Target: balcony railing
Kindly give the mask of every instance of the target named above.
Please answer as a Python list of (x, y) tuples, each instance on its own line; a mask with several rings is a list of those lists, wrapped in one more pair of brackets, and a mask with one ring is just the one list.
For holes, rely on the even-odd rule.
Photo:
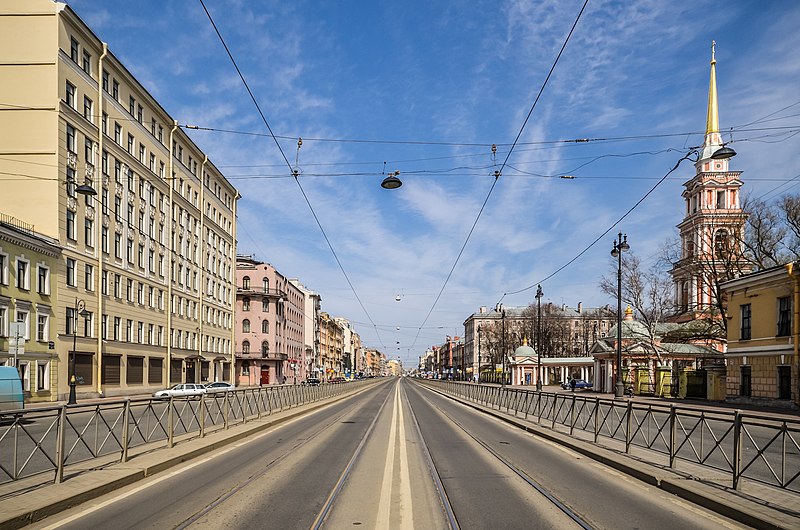
[(269, 360), (284, 361), (288, 360), (288, 353), (273, 352), (263, 353), (258, 351), (254, 352), (236, 352), (234, 356), (238, 359), (247, 360)]
[(284, 291), (276, 289), (268, 289), (253, 287), (246, 288), (241, 286), (237, 286), (237, 293), (259, 295), (265, 295), (271, 297), (282, 297), (285, 299), (288, 294)]

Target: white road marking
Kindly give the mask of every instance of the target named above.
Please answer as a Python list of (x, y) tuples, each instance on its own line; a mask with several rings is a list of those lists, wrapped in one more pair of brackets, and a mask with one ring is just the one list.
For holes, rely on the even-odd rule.
[(401, 473), (400, 505), (402, 509), (401, 516), (401, 528), (406, 529), (413, 529), (413, 501), (411, 493), (410, 464), (409, 466), (408, 448), (405, 427), (405, 423), (402, 402), (399, 407), (401, 462), (400, 460)]
[(389, 440), (384, 468), (380, 499), (377, 513), (376, 528), (390, 528), (391, 496), (395, 451), (396, 424), (398, 404), (399, 385), (396, 385), (395, 397), (392, 412), (392, 417), (390, 427)]
[[(145, 479), (144, 483), (132, 489), (119, 494), (98, 504), (85, 508), (81, 508), (79, 512), (50, 525), (42, 528), (42, 530), (53, 530), (78, 519), (84, 517), (88, 514), (95, 512), (161, 482), (183, 473), (193, 468), (201, 465), (229, 452), (234, 450), (274, 432), (274, 431), (298, 421), (305, 416), (286, 421), (259, 434), (245, 439), (224, 449), (217, 451), (206, 457), (152, 480)], [(324, 407), (317, 410), (322, 410), (328, 407)]]

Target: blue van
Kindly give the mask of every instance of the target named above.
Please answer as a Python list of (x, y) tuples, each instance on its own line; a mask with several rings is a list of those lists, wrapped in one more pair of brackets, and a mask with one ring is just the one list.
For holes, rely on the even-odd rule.
[(24, 407), (24, 400), (21, 380), (17, 369), (12, 366), (0, 366), (0, 412), (22, 410)]

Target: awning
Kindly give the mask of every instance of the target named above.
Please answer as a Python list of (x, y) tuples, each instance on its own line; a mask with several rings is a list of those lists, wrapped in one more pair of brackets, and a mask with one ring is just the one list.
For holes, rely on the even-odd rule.
[(206, 360), (203, 356), (199, 354), (194, 353), (185, 357), (184, 360)]

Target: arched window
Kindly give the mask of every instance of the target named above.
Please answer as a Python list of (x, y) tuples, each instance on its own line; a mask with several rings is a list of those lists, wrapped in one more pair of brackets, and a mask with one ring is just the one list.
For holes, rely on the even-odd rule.
[(262, 333), (264, 334), (268, 334), (269, 332), (269, 321), (265, 320), (263, 320), (262, 323)]
[(263, 281), (263, 290), (265, 293), (269, 291), (269, 279), (266, 277), (264, 277), (262, 281)]
[(262, 356), (268, 356), (269, 352), (269, 345), (267, 341), (263, 341), (261, 346), (261, 350)]
[(242, 375), (249, 375), (250, 369), (249, 361), (243, 361), (242, 364)]
[(262, 303), (262, 311), (265, 312), (269, 312), (269, 301), (267, 298), (263, 298)]
[(250, 345), (249, 341), (245, 340), (242, 344), (242, 353), (246, 354), (250, 353)]
[(244, 297), (246, 298), (243, 298), (242, 302), (243, 308), (242, 306), (243, 311), (249, 311), (250, 309), (250, 300), (248, 297)]
[(243, 289), (245, 290), (249, 290), (250, 288), (250, 280), (249, 276), (245, 276), (244, 278), (243, 276)]
[(250, 331), (250, 323), (249, 319), (244, 319), (242, 322), (242, 331), (245, 333), (249, 333)]
[(680, 308), (682, 312), (688, 311), (689, 299), (689, 284), (688, 280), (681, 283), (680, 304)]

